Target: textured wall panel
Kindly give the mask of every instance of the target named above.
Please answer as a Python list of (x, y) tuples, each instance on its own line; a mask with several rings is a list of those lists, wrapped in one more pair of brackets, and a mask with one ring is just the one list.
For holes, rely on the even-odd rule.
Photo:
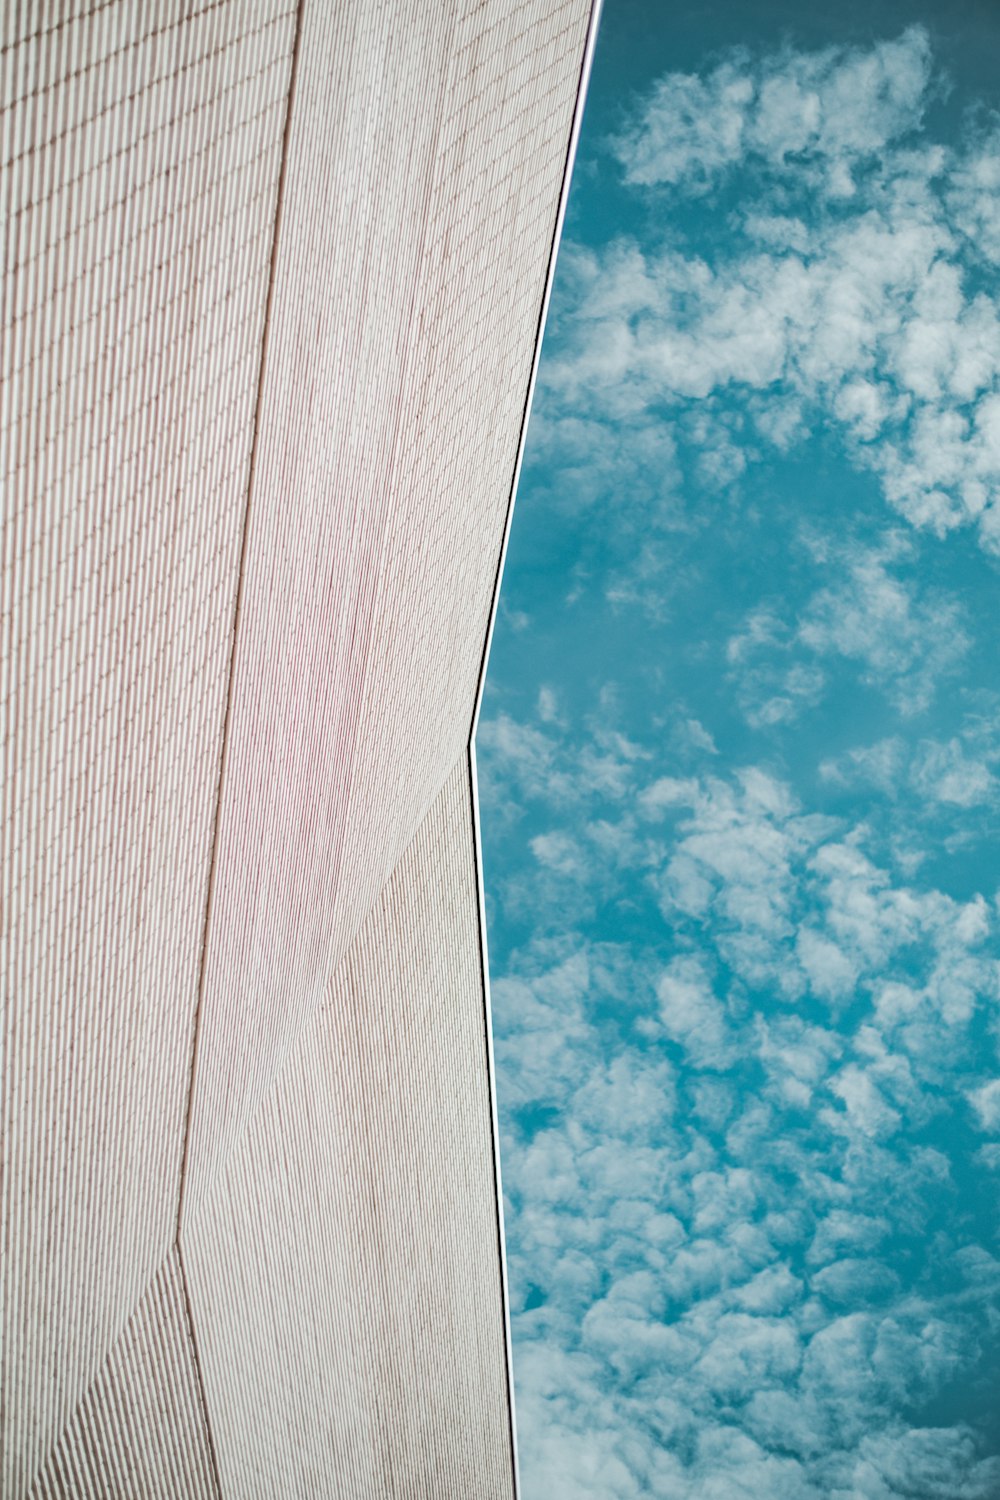
[(185, 1256), (223, 1492), (227, 1497), (326, 1496), (509, 1500), (512, 1484), (495, 1193), (468, 764), (463, 755), (408, 847), (219, 1181), (213, 1196), (214, 1214)]
[(407, 381), (393, 476), (393, 502), (382, 552), (361, 700), (342, 878), (336, 893), (335, 941), (342, 943), (353, 932), (458, 754), (466, 749), (510, 495), (589, 17), (589, 6), (579, 0), (491, 0), (467, 8), (455, 35), (448, 111), (438, 140), (439, 164), (424, 254), (424, 273), (412, 322)]
[(326, 923), (336, 881), (360, 686), (358, 652), (363, 650), (405, 373), (404, 362), (433, 174), (453, 1), (397, 0), (341, 5), (305, 0), (263, 392), (255, 477), (250, 502), (244, 588), (234, 665), (233, 697), (193, 1108), (185, 1213), (200, 1199), (203, 1182), (242, 1132), (290, 1039), (317, 1001), (326, 973)]
[(306, 0), (254, 487), (199, 1037), (183, 1233), (208, 1204), (211, 1186), (323, 992), (323, 985), (467, 740), (589, 17), (585, 0), (337, 6)]
[(182, 1277), (176, 1250), (172, 1252), (142, 1298), (136, 1310), (32, 1486), (30, 1500), (178, 1500), (216, 1500), (219, 1495), (184, 1296)]
[(169, 1250), (175, 1219), (243, 519), (295, 19), (288, 3), (10, 4), (0, 8), (0, 201), (3, 205), (0, 424), (0, 701), (3, 705), (2, 832), (3, 1166), (0, 1493), (22, 1496)]

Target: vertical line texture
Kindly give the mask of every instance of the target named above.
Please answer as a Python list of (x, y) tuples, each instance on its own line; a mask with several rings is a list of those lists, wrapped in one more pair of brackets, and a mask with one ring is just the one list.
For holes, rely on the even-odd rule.
[(253, 422), (253, 436), (248, 466), (246, 495), (231, 642), (225, 715), (217, 786), (215, 818), (213, 823), (212, 852), (201, 940), (197, 1000), (184, 1133), (184, 1145), (177, 1205), (177, 1232), (178, 1240), (184, 1199), (190, 1144), (191, 1103), (197, 1064), (204, 996), (205, 962), (217, 872), (220, 813), (227, 766), (233, 706), (234, 666), (243, 602), (247, 551), (255, 473), (260, 437), (260, 416), (266, 375), (276, 271), (288, 161), (288, 151), (301, 45), (304, 0), (297, 0), (295, 27), (274, 219)]

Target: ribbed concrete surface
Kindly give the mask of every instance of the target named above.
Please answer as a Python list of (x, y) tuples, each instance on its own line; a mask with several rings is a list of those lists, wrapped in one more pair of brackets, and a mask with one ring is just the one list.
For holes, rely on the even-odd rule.
[(511, 1492), (503, 1334), (465, 753), (588, 24), (587, 0), (275, 0), (25, 1), (0, 11), (0, 369), (0, 739), (2, 743), (0, 1329), (0, 1495), (214, 1495), (208, 1431), (217, 1425), (223, 1494), (461, 1496)]
[[(177, 1253), (173, 1251), (148, 1288), (117, 1343), (64, 1430), (31, 1489), (30, 1500), (180, 1500), (216, 1500), (219, 1495)], [(284, 1493), (279, 1484), (273, 1493)]]
[(589, 15), (582, 3), (396, 0), (388, 7), (307, 5), (289, 148), (288, 177), (276, 258), (275, 294), (235, 666), (234, 710), (221, 805), (217, 881), (209, 927), (184, 1214), (189, 1225), (323, 992), (324, 984), (468, 739)]
[(185, 1256), (224, 1494), (266, 1500), (277, 1495), (375, 1497), (509, 1497), (512, 1493), (492, 1146), (468, 765), (463, 756), (424, 819), (216, 1187), (211, 1227)]
[(173, 1240), (255, 396), (294, 29), (288, 5), (241, 0), (209, 6), (122, 3), (0, 6), (3, 236), (0, 455), (2, 526), (0, 682), (3, 711), (2, 982), (4, 1000), (0, 1494), (16, 1498), (35, 1473), (122, 1330)]

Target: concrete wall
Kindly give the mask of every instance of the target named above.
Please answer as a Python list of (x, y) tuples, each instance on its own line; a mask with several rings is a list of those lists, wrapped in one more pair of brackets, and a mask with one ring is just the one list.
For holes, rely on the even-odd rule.
[(2, 784), (2, 1495), (413, 1494), (511, 1491), (504, 1354), (466, 750), (589, 21), (587, 0), (190, 3), (8, 5), (0, 19), (3, 384), (0, 392)]

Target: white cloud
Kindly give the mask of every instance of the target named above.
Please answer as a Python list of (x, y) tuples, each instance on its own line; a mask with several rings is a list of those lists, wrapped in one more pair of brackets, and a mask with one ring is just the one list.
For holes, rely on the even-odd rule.
[(678, 806), (692, 805), (700, 794), (700, 784), (696, 778), (681, 779), (667, 776), (659, 778), (641, 792), (639, 798), (639, 806), (648, 816), (654, 816), (665, 809)]
[[(518, 816), (528, 801), (542, 802), (547, 810), (577, 807), (597, 797), (621, 803), (632, 791), (640, 765), (651, 758), (651, 752), (615, 727), (617, 715), (612, 693), (605, 693), (599, 709), (582, 736), (560, 715), (553, 690), (542, 687), (538, 700), (536, 722), (524, 722), (502, 710), (481, 720), (477, 733), (478, 768), (484, 805), (489, 804), (492, 814), (509, 820)], [(540, 863), (556, 868), (566, 865), (570, 857), (565, 832), (541, 836), (535, 853)]]
[(843, 1042), (835, 1033), (807, 1023), (797, 1016), (766, 1017), (759, 1014), (755, 1019), (757, 1053), (779, 1098), (790, 1107), (809, 1108), (816, 1087), (825, 1076), (832, 1062), (842, 1052)]
[(853, 550), (842, 578), (835, 584), (820, 590), (808, 606), (798, 630), (799, 639), (819, 655), (835, 653), (862, 663), (862, 680), (884, 687), (900, 712), (907, 716), (922, 712), (929, 704), (939, 679), (952, 670), (969, 648), (970, 640), (964, 628), (961, 609), (955, 600), (922, 591), (889, 572), (890, 563), (907, 548), (900, 538), (890, 535), (877, 547)]
[(884, 1301), (899, 1290), (899, 1278), (880, 1259), (861, 1257), (847, 1257), (829, 1264), (812, 1276), (810, 1284), (811, 1290), (818, 1292), (828, 1301), (841, 1307), (854, 1308)]
[(585, 1000), (591, 984), (591, 962), (587, 951), (582, 947), (531, 977), (496, 977), (492, 983), (497, 1069), (503, 1073), (505, 1106), (512, 1110), (531, 1104), (552, 1102), (589, 1075), (599, 1047), (585, 1014)]
[(969, 150), (955, 165), (949, 178), (948, 197), (949, 210), (962, 233), (967, 237), (971, 251), (994, 263), (1000, 261), (1000, 131), (994, 128), (974, 142)]
[(857, 1495), (863, 1500), (895, 1500), (899, 1496), (920, 1496), (922, 1500), (992, 1500), (1000, 1486), (1000, 1459), (981, 1457), (974, 1432), (965, 1425), (947, 1428), (895, 1429), (865, 1436), (860, 1443), (858, 1457), (851, 1476), (851, 1500)]
[(959, 739), (954, 737), (946, 743), (924, 741), (912, 774), (913, 785), (923, 797), (961, 807), (970, 807), (990, 802), (994, 796), (995, 778), (984, 760), (967, 757)]
[(602, 1064), (577, 1092), (574, 1105), (576, 1117), (587, 1127), (604, 1136), (626, 1137), (632, 1134), (660, 1136), (672, 1118), (676, 1104), (674, 1070), (664, 1061), (647, 1060), (632, 1053), (623, 1053)]
[(722, 1396), (745, 1397), (764, 1383), (785, 1382), (797, 1372), (802, 1356), (800, 1339), (790, 1321), (783, 1318), (773, 1319), (741, 1313), (722, 1314), (716, 1323), (713, 1339), (699, 1359), (696, 1368), (697, 1375), (710, 1390)]
[[(890, 531), (876, 545), (835, 547), (826, 542), (812, 547), (829, 578), (798, 611), (796, 626), (783, 622), (775, 605), (754, 608), (727, 644), (727, 657), (742, 712), (753, 728), (792, 721), (820, 701), (828, 685), (828, 667), (819, 664), (838, 657), (859, 665), (861, 681), (881, 690), (905, 718), (927, 710), (940, 683), (952, 675), (971, 646), (960, 602), (900, 575), (912, 552), (907, 538)], [(898, 774), (902, 744), (889, 737), (879, 745), (853, 752), (845, 764), (825, 763), (826, 778), (845, 780), (848, 774), (866, 773), (877, 784), (889, 785)], [(949, 784), (961, 796), (970, 789), (968, 767)]]
[[(880, 1138), (892, 1135), (902, 1124), (901, 1115), (886, 1102), (870, 1073), (850, 1063), (829, 1085), (832, 1092), (842, 1101), (850, 1126), (871, 1137)], [(826, 1118), (832, 1122), (832, 1116), (828, 1113)]]
[(891, 1223), (883, 1216), (874, 1216), (833, 1207), (821, 1219), (807, 1253), (807, 1258), (811, 1263), (824, 1264), (837, 1257), (844, 1251), (858, 1253), (869, 1252), (879, 1247), (891, 1232)]
[(723, 1068), (733, 1055), (723, 1006), (713, 993), (711, 981), (697, 958), (679, 957), (674, 959), (659, 979), (657, 989), (660, 1005), (660, 1017), (666, 1034), (683, 1046), (692, 1065), (702, 1068)]
[(1000, 1079), (992, 1080), (969, 1092), (968, 1097), (976, 1113), (980, 1129), (985, 1132), (996, 1133), (1000, 1128)]
[(851, 996), (857, 981), (859, 965), (827, 936), (809, 927), (800, 927), (796, 939), (796, 948), (798, 959), (807, 977), (812, 992), (825, 999), (842, 999)]
[[(605, 533), (605, 542), (619, 547), (655, 533), (670, 533), (683, 523), (679, 494), (681, 479), (674, 438), (664, 423), (649, 417), (640, 406), (631, 416), (616, 410), (614, 422), (604, 421), (604, 414), (588, 414), (576, 409), (556, 409), (542, 398), (533, 412), (524, 463), (539, 501), (559, 510), (577, 513), (592, 511), (598, 518), (613, 506), (617, 515), (614, 533)], [(616, 328), (616, 316), (610, 310), (603, 316), (608, 328)]]
[(517, 721), (508, 714), (502, 712), (481, 722), (477, 734), (480, 774), (487, 787), (493, 805), (502, 806), (504, 799), (497, 795), (501, 776), (508, 794), (511, 787), (515, 787), (527, 797), (550, 796), (555, 799), (571, 794), (571, 783), (564, 770), (556, 765), (558, 750), (557, 743), (547, 732)]
[[(838, 1007), (871, 993), (881, 1026), (901, 1029), (906, 1048), (929, 1066), (935, 1047), (952, 1050), (941, 1030), (965, 1026), (982, 997), (997, 992), (996, 966), (977, 950), (996, 928), (981, 895), (965, 903), (899, 883), (864, 852), (865, 829), (849, 832), (828, 817), (803, 816), (786, 787), (757, 767), (738, 774), (733, 784), (711, 776), (703, 780), (660, 778), (639, 799), (647, 818), (680, 816), (655, 881), (664, 915), (672, 924), (689, 923), (692, 941), (708, 928), (719, 955), (746, 984), (794, 999), (807, 992)], [(710, 1022), (722, 1028), (722, 1001), (701, 999), (711, 988), (698, 959), (679, 958), (675, 1027), (690, 1026), (692, 1038)], [(808, 1097), (804, 1082), (788, 1078), (780, 1087), (787, 1102)], [(908, 951), (906, 980), (892, 974), (893, 959)], [(923, 951), (915, 972), (915, 944)]]
[(858, 967), (870, 970), (883, 969), (896, 949), (916, 939), (922, 921), (935, 905), (905, 887), (895, 886), (886, 872), (875, 865), (852, 840), (838, 842), (830, 840), (818, 850), (811, 862), (811, 868), (818, 878), (827, 930), (840, 949), (851, 956)]
[[(667, 248), (651, 254), (625, 239), (598, 251), (577, 251), (564, 284), (559, 354), (547, 361), (541, 405), (545, 421), (574, 420), (614, 431), (623, 423), (686, 434), (704, 481), (730, 487), (748, 454), (746, 434), (732, 442), (733, 394), (762, 441), (782, 451), (817, 427), (839, 430), (856, 464), (877, 474), (888, 502), (913, 525), (942, 535), (958, 525), (975, 524), (986, 550), (1000, 550), (1000, 322), (995, 305), (968, 274), (978, 256), (1000, 258), (1000, 216), (994, 184), (1000, 179), (1000, 133), (968, 137), (965, 145), (948, 149), (926, 142), (921, 121), (932, 79), (927, 35), (917, 27), (867, 50), (831, 49), (813, 54), (782, 53), (757, 63), (735, 54), (704, 78), (673, 74), (663, 79), (616, 146), (635, 191), (666, 184), (685, 192), (702, 192), (739, 164), (747, 202), (740, 235), (710, 259), (684, 252), (675, 232)], [(671, 524), (678, 524), (680, 458), (673, 447), (668, 460)], [(649, 419), (666, 402), (678, 411), (674, 426)], [(581, 474), (596, 439), (581, 435)], [(699, 402), (696, 420), (687, 415), (692, 397)]]
[(697, 719), (687, 719), (684, 727), (693, 746), (697, 749), (705, 751), (713, 756), (719, 754), (712, 736)]
[(972, 720), (946, 741), (924, 738), (915, 747), (896, 734), (849, 750), (844, 754), (823, 760), (818, 768), (823, 779), (841, 786), (871, 786), (895, 801), (911, 789), (919, 795), (921, 809), (970, 809), (995, 803), (998, 783), (993, 767), (998, 755), (991, 723)]
[(919, 125), (930, 80), (930, 50), (926, 32), (913, 26), (899, 40), (880, 43), (870, 50), (830, 48), (809, 55), (785, 52), (754, 65), (737, 53), (706, 76), (669, 74), (655, 86), (637, 122), (614, 143), (629, 182), (642, 185), (677, 184), (703, 191), (725, 170), (747, 156), (757, 157), (775, 172), (805, 165), (821, 172), (828, 191), (844, 197), (852, 192), (851, 167), (858, 158), (872, 155)]
[(559, 718), (558, 705), (558, 697), (556, 691), (550, 686), (543, 684), (539, 689), (537, 710), (539, 719), (544, 723), (557, 723)]
[(573, 877), (580, 877), (586, 872), (586, 861), (579, 842), (566, 833), (557, 831), (536, 836), (530, 840), (530, 849), (539, 863), (561, 874)]

